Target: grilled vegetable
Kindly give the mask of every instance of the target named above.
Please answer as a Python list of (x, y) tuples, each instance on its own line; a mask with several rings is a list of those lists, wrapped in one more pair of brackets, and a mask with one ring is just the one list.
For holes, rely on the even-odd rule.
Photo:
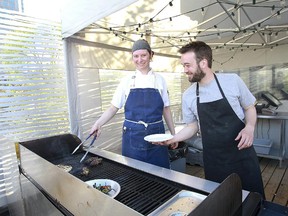
[(102, 192), (106, 194), (107, 194), (112, 190), (113, 190), (110, 185), (107, 185), (103, 186), (100, 184), (97, 186), (96, 182), (93, 186), (93, 187)]

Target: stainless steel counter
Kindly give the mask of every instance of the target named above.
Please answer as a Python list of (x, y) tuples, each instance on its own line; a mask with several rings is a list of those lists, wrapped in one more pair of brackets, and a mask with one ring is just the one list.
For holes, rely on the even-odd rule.
[(286, 156), (286, 152), (288, 148), (288, 137), (285, 135), (288, 133), (287, 128), (288, 130), (288, 101), (282, 101), (282, 105), (280, 105), (277, 110), (274, 108), (277, 113), (276, 115), (270, 115), (258, 114), (257, 117), (258, 118), (256, 132), (256, 138), (258, 137), (262, 138), (271, 139), (273, 143), (271, 148), (268, 154), (257, 154), (259, 155), (257, 156), (270, 158), (279, 160), (279, 165), (281, 168), (283, 160), (288, 156)]

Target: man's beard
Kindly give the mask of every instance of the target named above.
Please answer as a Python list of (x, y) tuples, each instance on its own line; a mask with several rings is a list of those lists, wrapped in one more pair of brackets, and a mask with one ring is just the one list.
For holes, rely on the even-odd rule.
[(205, 78), (205, 73), (201, 70), (199, 66), (198, 65), (197, 70), (196, 72), (191, 79), (189, 77), (189, 82), (193, 83), (194, 82), (199, 82), (201, 81), (204, 76)]

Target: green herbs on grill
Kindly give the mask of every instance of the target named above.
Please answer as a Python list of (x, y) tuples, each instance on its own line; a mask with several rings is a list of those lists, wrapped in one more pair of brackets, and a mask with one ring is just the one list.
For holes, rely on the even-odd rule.
[(111, 187), (111, 185), (105, 185), (103, 186), (100, 184), (97, 186), (96, 182), (93, 186), (93, 187), (102, 192), (106, 194), (107, 194), (112, 190), (113, 190)]

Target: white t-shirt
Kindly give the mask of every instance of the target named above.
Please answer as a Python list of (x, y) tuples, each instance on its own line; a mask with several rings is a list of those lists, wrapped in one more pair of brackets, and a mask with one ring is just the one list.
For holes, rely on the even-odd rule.
[(113, 96), (113, 98), (111, 104), (119, 109), (123, 107), (130, 92), (131, 87), (132, 88), (153, 88), (158, 89), (164, 103), (164, 107), (166, 107), (170, 105), (169, 97), (166, 82), (164, 78), (161, 75), (150, 70), (147, 75), (143, 75), (141, 72), (136, 70), (136, 72), (127, 76), (122, 79), (117, 88)]
[[(245, 116), (244, 109), (255, 104), (256, 99), (249, 90), (241, 78), (236, 74), (230, 74), (227, 73), (223, 74), (216, 74), (220, 85), (230, 105), (240, 120), (244, 121)], [(193, 83), (183, 94), (182, 101), (183, 121), (188, 124), (193, 122), (198, 121), (197, 101), (196, 96), (196, 83)], [(199, 89), (200, 103), (210, 102), (218, 100), (222, 98), (222, 96), (216, 81), (215, 79), (209, 83), (205, 85), (199, 85)]]

